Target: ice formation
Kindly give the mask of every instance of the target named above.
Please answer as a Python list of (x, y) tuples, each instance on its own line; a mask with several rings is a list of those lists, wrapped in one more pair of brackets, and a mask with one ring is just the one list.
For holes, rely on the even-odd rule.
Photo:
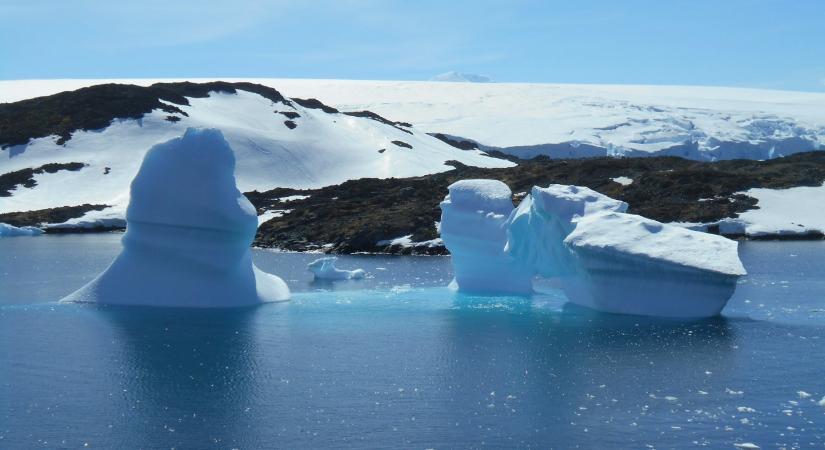
[(601, 311), (670, 317), (707, 317), (719, 314), (734, 292), (738, 278), (746, 273), (737, 253), (738, 243), (723, 237), (664, 224), (632, 214), (616, 213), (603, 213), (583, 217), (577, 221), (575, 228), (564, 240), (565, 245), (575, 257), (578, 274), (562, 278), (562, 286), (570, 301)]
[(531, 277), (510, 255), (503, 251), (507, 240), (507, 231), (505, 224), (513, 209), (512, 194), (508, 186), (500, 181), (494, 180), (461, 180), (449, 186), (449, 193), (441, 204), (442, 214), (440, 229), (442, 240), (451, 253), (455, 276), (454, 283), (461, 291), (469, 292), (516, 293), (525, 294), (532, 292)]
[(336, 257), (324, 257), (311, 262), (307, 267), (314, 275), (315, 279), (330, 280), (336, 280), (359, 279), (364, 278), (366, 274), (363, 269), (346, 270), (335, 267)]
[(4, 223), (0, 223), (0, 237), (27, 236), (36, 236), (42, 234), (44, 231), (39, 228), (28, 226), (22, 227), (18, 227)]
[(123, 250), (106, 271), (81, 289), (62, 300), (115, 304), (190, 307), (220, 307), (243, 306), (288, 299), (291, 293), (282, 279), (259, 270), (252, 263), (250, 245), (257, 229), (256, 211), (250, 202), (237, 189), (234, 176), (235, 160), (232, 150), (219, 130), (189, 128), (183, 136), (155, 146), (148, 152), (131, 186), (131, 197), (127, 211), (127, 231), (122, 239)]
[(510, 189), (501, 182), (492, 180), (462, 180), (450, 186), (450, 193), (442, 204), (442, 238), (452, 254), (457, 286), (462, 291), (521, 294), (531, 292), (534, 276), (554, 281), (574, 303), (607, 312), (672, 317), (704, 317), (718, 314), (735, 290), (737, 280), (745, 271), (738, 257), (736, 242), (725, 238), (661, 223), (639, 216), (625, 213), (627, 204), (584, 187), (551, 184), (548, 188), (534, 187), (515, 210), (503, 201), (510, 198)]

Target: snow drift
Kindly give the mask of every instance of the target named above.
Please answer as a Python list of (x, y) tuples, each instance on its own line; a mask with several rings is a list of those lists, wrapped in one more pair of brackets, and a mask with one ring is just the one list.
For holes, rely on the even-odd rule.
[(359, 279), (364, 278), (366, 274), (363, 269), (358, 269), (350, 270), (340, 269), (335, 266), (337, 259), (336, 257), (323, 257), (325, 258), (320, 258), (308, 264), (307, 268), (314, 274), (314, 278), (320, 280), (336, 280)]
[(212, 129), (187, 129), (183, 136), (155, 146), (147, 154), (131, 186), (131, 198), (126, 215), (127, 229), (122, 241), (124, 249), (107, 270), (87, 285), (62, 300), (66, 301), (116, 304), (191, 307), (219, 307), (244, 306), (289, 299), (290, 292), (281, 278), (260, 271), (252, 263), (250, 246), (257, 228), (256, 212), (250, 201), (237, 190), (234, 177), (235, 161), (233, 152), (220, 131)]
[(492, 180), (462, 180), (450, 186), (450, 192), (442, 205), (442, 236), (452, 254), (458, 289), (477, 293), (500, 293), (523, 294), (532, 292), (532, 281), (535, 276), (551, 280), (575, 303), (605, 312), (687, 318), (712, 316), (719, 313), (735, 290), (737, 280), (745, 271), (738, 257), (736, 242), (725, 238), (661, 223), (639, 216), (625, 213), (627, 205), (584, 187), (555, 185), (544, 188), (535, 187), (516, 209), (512, 208), (510, 190), (503, 182)]

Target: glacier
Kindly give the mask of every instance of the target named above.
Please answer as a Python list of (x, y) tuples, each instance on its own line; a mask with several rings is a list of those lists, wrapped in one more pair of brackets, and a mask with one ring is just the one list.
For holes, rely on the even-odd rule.
[(449, 187), (449, 193), (442, 204), (441, 232), (445, 244), (452, 254), (455, 274), (454, 286), (462, 292), (524, 295), (534, 292), (533, 283), (536, 278), (562, 289), (571, 302), (603, 312), (678, 318), (698, 318), (718, 315), (734, 292), (738, 279), (746, 273), (739, 259), (737, 242), (722, 237), (662, 223), (626, 212), (628, 205), (585, 187), (562, 185), (534, 187), (517, 208), (513, 208), (511, 191), (503, 182), (495, 180), (460, 180)]
[(234, 175), (235, 159), (233, 151), (219, 130), (189, 128), (182, 136), (157, 145), (148, 151), (131, 185), (130, 199), (126, 213), (127, 230), (122, 239), (123, 250), (104, 272), (85, 286), (61, 300), (65, 302), (89, 302), (110, 304), (182, 307), (224, 307), (247, 306), (290, 299), (290, 292), (285, 282), (276, 276), (261, 271), (253, 264), (250, 249), (257, 227), (256, 211), (247, 198), (237, 189)]
[(315, 260), (307, 265), (308, 270), (313, 273), (315, 280), (336, 280), (359, 279), (366, 277), (366, 272), (362, 269), (347, 270), (337, 268), (335, 265), (338, 257), (326, 257)]

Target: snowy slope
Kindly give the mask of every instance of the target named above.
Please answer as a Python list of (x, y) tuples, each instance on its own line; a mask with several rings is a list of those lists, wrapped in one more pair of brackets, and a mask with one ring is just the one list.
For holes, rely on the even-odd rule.
[(749, 236), (782, 235), (786, 236), (793, 235), (817, 234), (821, 235), (825, 234), (825, 211), (823, 207), (825, 203), (825, 185), (817, 187), (797, 187), (786, 189), (769, 189), (757, 188), (748, 190), (742, 193), (758, 200), (757, 209), (752, 209), (744, 212), (734, 219), (726, 219), (720, 222), (720, 231), (727, 234), (745, 234)]
[[(825, 147), (825, 94), (766, 90), (710, 87), (534, 84), (262, 79), (251, 81), (274, 87), (290, 97), (314, 97), (343, 110), (370, 110), (387, 117), (412, 123), (420, 130), (458, 136), (523, 157), (545, 154), (561, 157), (579, 156), (671, 154), (705, 160), (739, 158), (763, 159)], [(0, 81), (0, 101), (12, 101), (112, 80)], [(159, 80), (127, 80), (146, 85)]]
[[(95, 218), (119, 219), (128, 200), (129, 184), (137, 172), (146, 151), (154, 145), (182, 135), (188, 127), (220, 128), (236, 154), (238, 187), (241, 191), (266, 190), (277, 187), (316, 188), (364, 177), (409, 177), (450, 170), (444, 161), (457, 160), (469, 165), (489, 167), (505, 167), (513, 164), (507, 161), (488, 157), (476, 150), (466, 151), (457, 149), (412, 127), (395, 126), (365, 117), (356, 117), (272, 101), (254, 93), (238, 90), (235, 94), (214, 92), (205, 98), (188, 98), (190, 105), (178, 105), (188, 116), (175, 123), (166, 120), (167, 113), (156, 110), (137, 120), (116, 120), (107, 128), (87, 132), (77, 131), (64, 146), (56, 145), (54, 137), (38, 138), (25, 145), (11, 147), (0, 153), (0, 174), (50, 163), (82, 162), (88, 165), (79, 171), (63, 171), (35, 175), (36, 187), (30, 188), (18, 187), (11, 197), (0, 197), (0, 212), (24, 211), (87, 203), (112, 205), (116, 208), (90, 214)], [(287, 117), (279, 112), (298, 113), (292, 128), (285, 123)], [(407, 148), (392, 141), (412, 146)]]

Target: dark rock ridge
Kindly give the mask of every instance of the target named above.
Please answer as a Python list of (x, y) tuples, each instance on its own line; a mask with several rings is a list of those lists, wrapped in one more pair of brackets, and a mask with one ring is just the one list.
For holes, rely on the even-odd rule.
[(410, 144), (399, 140), (394, 140), (390, 142), (397, 146), (406, 148), (411, 149), (414, 147)]
[[(447, 192), (447, 186), (458, 179), (473, 178), (501, 179), (513, 189), (516, 204), (532, 186), (556, 183), (583, 185), (630, 204), (630, 212), (665, 222), (713, 222), (753, 208), (757, 200), (735, 193), (752, 188), (787, 188), (797, 186), (820, 186), (825, 180), (825, 152), (809, 152), (766, 161), (732, 160), (717, 162), (701, 162), (672, 157), (618, 158), (607, 157), (587, 159), (557, 160), (539, 157), (510, 168), (496, 169), (474, 168), (453, 161), (454, 170), (426, 176), (396, 179), (362, 179), (314, 190), (277, 189), (272, 191), (246, 193), (259, 212), (274, 209), (291, 209), (291, 212), (261, 224), (254, 245), (303, 251), (322, 249), (333, 253), (380, 252), (437, 254), (446, 252), (443, 247), (421, 246), (416, 249), (377, 244), (381, 241), (411, 235), (415, 243), (439, 237), (434, 225), (440, 218), (439, 204)], [(293, 200), (286, 206), (279, 198), (295, 194), (309, 195), (307, 199)], [(632, 178), (633, 184), (625, 186), (611, 180), (622, 176)]]
[(273, 88), (253, 83), (216, 81), (204, 83), (178, 82), (174, 83), (157, 83), (147, 87), (124, 84), (104, 84), (16, 102), (0, 104), (0, 148), (26, 144), (32, 139), (55, 135), (59, 136), (57, 144), (62, 145), (70, 139), (73, 132), (80, 130), (93, 130), (105, 128), (115, 119), (137, 119), (154, 110), (160, 110), (170, 114), (188, 115), (175, 105), (189, 105), (187, 98), (203, 98), (214, 92), (235, 93), (240, 90), (256, 93), (274, 102), (279, 102), (291, 106), (291, 102)]
[(473, 150), (479, 148), (479, 144), (475, 142), (468, 140), (454, 137), (446, 135), (442, 133), (427, 133), (432, 136), (452, 146), (462, 150)]
[[(40, 224), (48, 224), (61, 223), (73, 218), (78, 218), (91, 211), (100, 211), (110, 206), (107, 205), (84, 204), (75, 206), (67, 206), (22, 212), (16, 212), (0, 214), (0, 223), (6, 223), (15, 226), (40, 226)], [(73, 229), (48, 229), (47, 232), (70, 232), (101, 231), (101, 229)]]
[(361, 111), (345, 112), (343, 114), (356, 117), (367, 118), (374, 120), (393, 127), (405, 133), (412, 134), (412, 132), (401, 127), (412, 127), (412, 124), (405, 122), (391, 121), (371, 111), (365, 110)]
[(7, 173), (0, 175), (0, 197), (7, 197), (12, 195), (11, 191), (15, 190), (18, 186), (22, 186), (26, 188), (34, 188), (37, 184), (34, 178), (34, 174), (51, 173), (55, 173), (61, 170), (78, 171), (87, 165), (79, 162), (71, 162), (69, 163), (51, 163), (35, 168), (27, 168)]
[(291, 98), (295, 103), (305, 108), (312, 109), (319, 109), (327, 113), (340, 113), (337, 109), (324, 104), (320, 101), (313, 98), (307, 99), (295, 98)]
[[(341, 113), (336, 108), (329, 106), (314, 98), (306, 99), (296, 98), (288, 99), (275, 89), (255, 83), (214, 81), (203, 83), (182, 82), (166, 83), (157, 83), (147, 87), (127, 84), (103, 84), (17, 102), (0, 104), (0, 149), (26, 144), (32, 139), (58, 135), (56, 143), (62, 145), (69, 141), (76, 130), (86, 131), (106, 128), (115, 119), (139, 119), (156, 109), (167, 113), (165, 120), (174, 123), (189, 115), (175, 105), (189, 105), (187, 98), (203, 98), (214, 92), (233, 94), (240, 90), (255, 93), (276, 103), (291, 107), (295, 103), (305, 108), (316, 109), (332, 114)], [(409, 123), (389, 120), (371, 111), (342, 112), (342, 114), (374, 120), (393, 127), (411, 135)], [(293, 111), (274, 111), (283, 115), (293, 124), (300, 114)], [(285, 122), (286, 126), (294, 128), (290, 123)]]

